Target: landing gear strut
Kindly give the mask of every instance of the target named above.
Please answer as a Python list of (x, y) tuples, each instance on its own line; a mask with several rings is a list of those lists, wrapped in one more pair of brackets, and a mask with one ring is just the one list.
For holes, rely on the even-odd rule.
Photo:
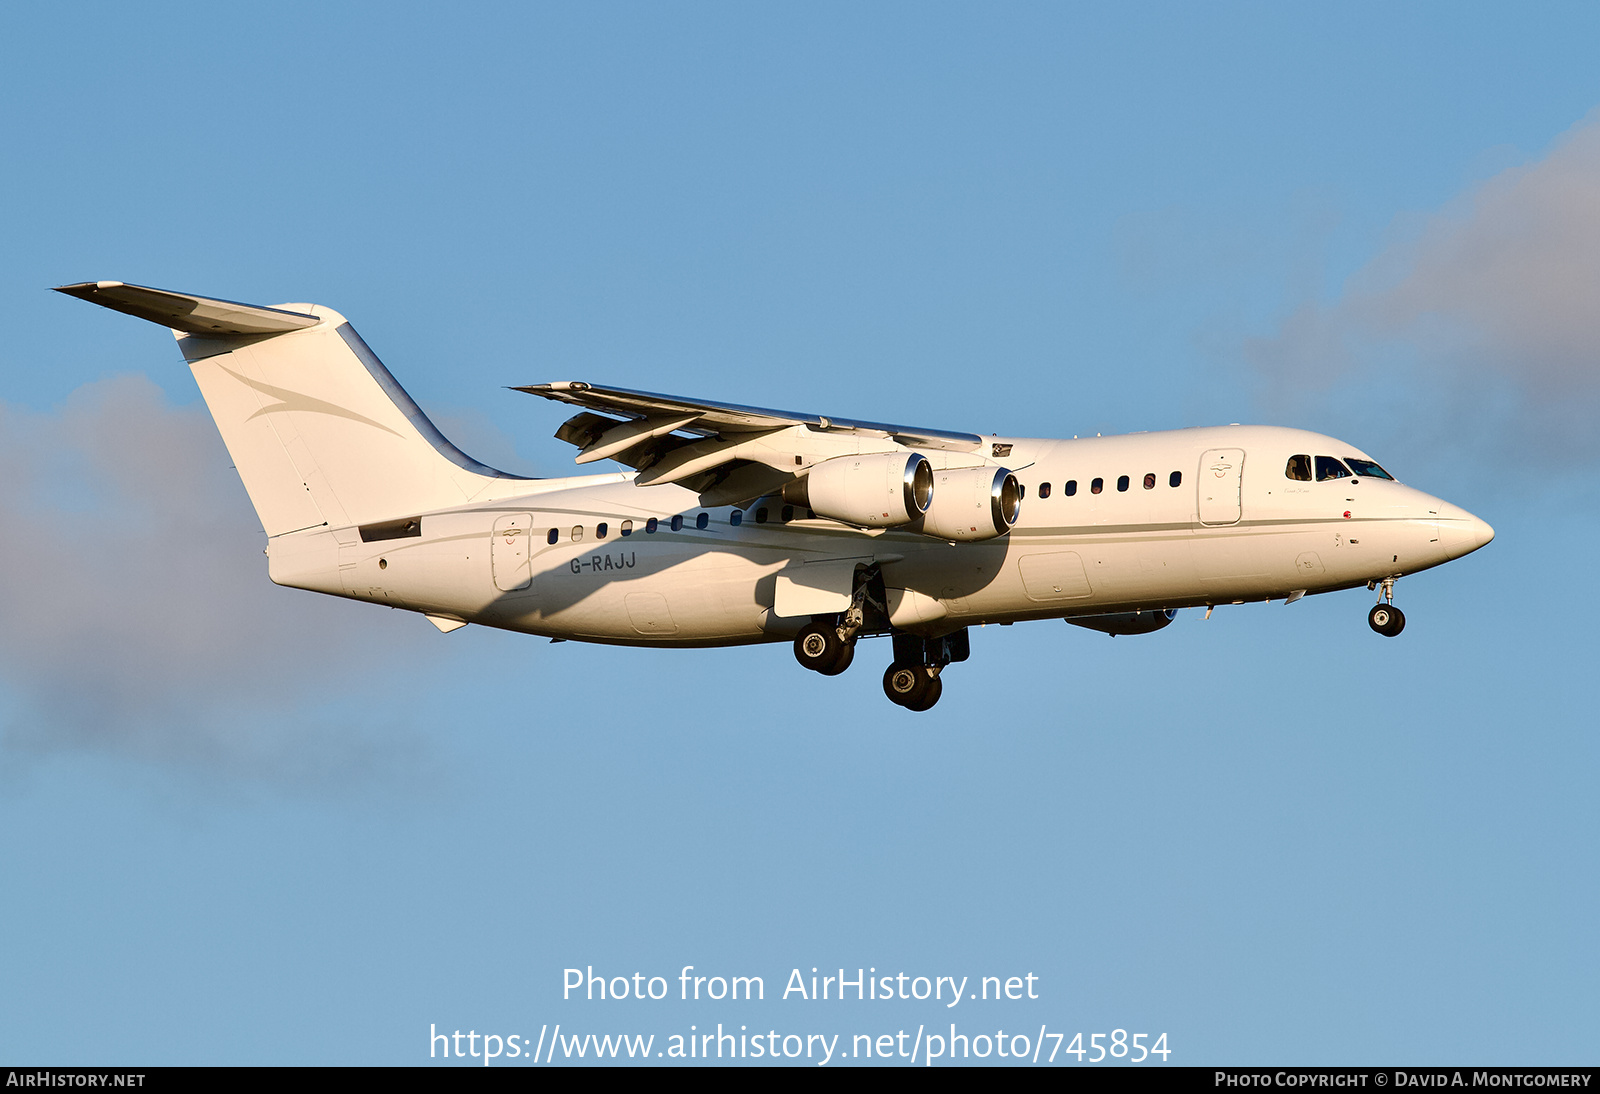
[(967, 629), (929, 639), (895, 630), (889, 622), (883, 580), (875, 566), (857, 572), (849, 608), (836, 615), (817, 615), (797, 634), (792, 648), (800, 665), (824, 675), (839, 675), (852, 664), (858, 635), (892, 634), (893, 660), (883, 679), (884, 692), (891, 701), (911, 711), (926, 711), (937, 703), (942, 693), (941, 673), (948, 664), (969, 659), (970, 649)]
[(1402, 611), (1392, 604), (1395, 578), (1383, 578), (1381, 600), (1369, 612), (1368, 621), (1373, 631), (1388, 637), (1394, 637), (1400, 634), (1405, 625), (1405, 617)]
[(794, 642), (795, 656), (801, 665), (825, 675), (832, 676), (844, 672), (853, 661), (856, 638), (867, 622), (867, 611), (869, 607), (882, 613), (881, 592), (874, 598), (872, 590), (875, 581), (881, 587), (881, 580), (874, 569), (858, 575), (849, 609), (835, 617), (813, 617), (813, 621), (800, 631)]

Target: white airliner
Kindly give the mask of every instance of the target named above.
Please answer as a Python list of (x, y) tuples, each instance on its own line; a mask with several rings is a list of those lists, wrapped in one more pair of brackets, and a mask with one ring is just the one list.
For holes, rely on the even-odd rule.
[(1361, 450), (1331, 437), (1287, 428), (1240, 425), (1066, 440), (998, 437), (825, 417), (568, 382), (516, 389), (581, 408), (555, 435), (579, 448), (578, 465), (608, 459), (632, 470), (545, 480), (513, 477), (472, 460), (443, 437), (342, 316), (326, 307), (296, 304), (260, 307), (101, 280), (57, 290), (173, 329), (266, 532), (269, 574), (274, 583), (421, 612), (443, 632), (474, 623), (565, 640), (679, 648), (790, 641), (801, 665), (831, 676), (847, 669), (860, 637), (893, 636), (884, 692), (901, 707), (925, 711), (939, 699), (943, 669), (968, 657), (970, 625), (1056, 618), (1117, 636), (1164, 628), (1179, 608), (1284, 599), (1361, 586), (1380, 592), (1368, 622), (1380, 635), (1399, 635), (1405, 616), (1392, 604), (1394, 580), (1468, 554), (1492, 540), (1491, 526), (1464, 510), (1399, 482)]

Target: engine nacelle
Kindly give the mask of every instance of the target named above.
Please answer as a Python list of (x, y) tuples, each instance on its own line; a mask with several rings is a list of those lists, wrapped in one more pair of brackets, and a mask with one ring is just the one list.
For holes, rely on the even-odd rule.
[(917, 453), (879, 453), (838, 457), (813, 465), (805, 476), (783, 487), (783, 500), (812, 509), (817, 515), (861, 527), (886, 528), (907, 524), (920, 518), (928, 509), (933, 493), (934, 473), (927, 458)]
[(1176, 614), (1174, 609), (1159, 609), (1066, 618), (1066, 623), (1099, 631), (1112, 636), (1146, 634), (1162, 629), (1171, 623)]
[(959, 468), (934, 472), (933, 500), (919, 529), (924, 534), (951, 541), (974, 541), (990, 539), (1008, 533), (1017, 521), (1020, 511), (1021, 489), (1015, 477), (1007, 468), (985, 467)]

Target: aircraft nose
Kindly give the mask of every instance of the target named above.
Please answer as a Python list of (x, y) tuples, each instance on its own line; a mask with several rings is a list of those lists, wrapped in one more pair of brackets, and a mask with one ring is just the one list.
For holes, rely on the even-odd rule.
[(1438, 525), (1440, 537), (1451, 558), (1458, 558), (1478, 549), (1492, 541), (1495, 535), (1494, 529), (1485, 521), (1478, 517), (1454, 506), (1445, 506), (1439, 515)]
[(1471, 520), (1471, 534), (1473, 538), (1473, 550), (1486, 545), (1494, 539), (1495, 534), (1494, 529), (1485, 521), (1475, 516)]

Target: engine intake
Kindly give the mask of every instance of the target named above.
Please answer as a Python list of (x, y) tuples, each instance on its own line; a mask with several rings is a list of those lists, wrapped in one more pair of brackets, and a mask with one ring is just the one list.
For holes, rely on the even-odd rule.
[(907, 524), (922, 517), (929, 507), (933, 496), (934, 473), (928, 460), (920, 454), (880, 453), (866, 455), (837, 457), (814, 465), (806, 475), (786, 485), (781, 493), (785, 501), (811, 509), (815, 514), (860, 527), (885, 528)]
[(952, 541), (976, 541), (994, 538), (1008, 533), (1016, 523), (1020, 513), (1021, 489), (1013, 473), (1002, 467), (961, 468), (934, 472), (934, 497), (919, 530), (925, 534)]

